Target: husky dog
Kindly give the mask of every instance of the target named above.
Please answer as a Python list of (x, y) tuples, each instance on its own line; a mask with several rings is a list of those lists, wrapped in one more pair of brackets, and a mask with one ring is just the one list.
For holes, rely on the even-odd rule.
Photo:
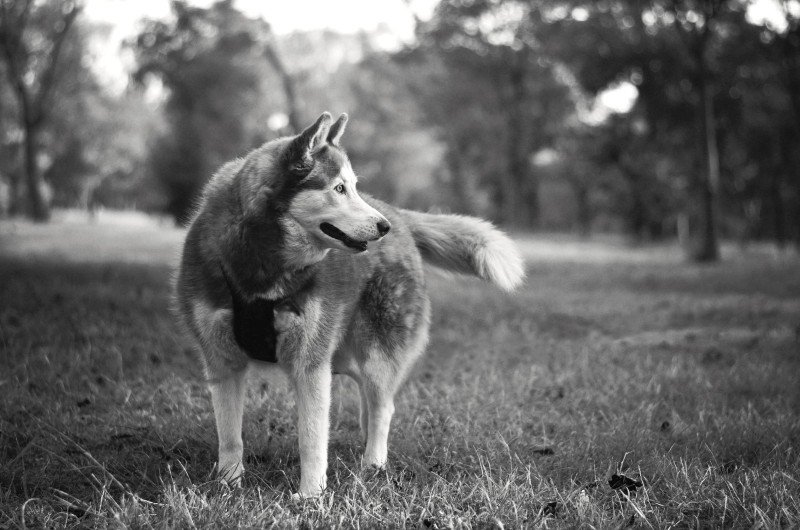
[(427, 343), (430, 314), (422, 261), (447, 270), (475, 275), (510, 291), (523, 280), (523, 264), (513, 243), (488, 222), (466, 216), (425, 214), (396, 208), (356, 192), (357, 178), (339, 142), (348, 119), (344, 113), (334, 124), (327, 111), (299, 135), (270, 141), (246, 156), (225, 164), (206, 185), (185, 240), (176, 286), (177, 309), (200, 349), (209, 383), (218, 434), (219, 449), (217, 471), (222, 479), (238, 485), (243, 471), (242, 421), (247, 367), (259, 363), (276, 363), (286, 372), (296, 393), (301, 474), (299, 497), (315, 497), (325, 489), (332, 374), (348, 374), (358, 383), (361, 398), (360, 427), (365, 446), (363, 465), (383, 467), (387, 459), (387, 443), (395, 393)]

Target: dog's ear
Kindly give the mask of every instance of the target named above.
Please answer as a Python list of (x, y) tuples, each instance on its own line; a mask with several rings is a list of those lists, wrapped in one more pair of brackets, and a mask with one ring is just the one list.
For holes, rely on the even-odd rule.
[(327, 142), (335, 146), (339, 147), (339, 141), (345, 130), (348, 119), (348, 115), (344, 112), (330, 128), (327, 138)]
[(330, 127), (332, 116), (327, 111), (322, 113), (314, 123), (299, 134), (290, 144), (286, 152), (286, 158), (291, 171), (301, 174), (306, 173), (311, 170), (313, 163), (311, 156), (312, 151), (323, 141)]

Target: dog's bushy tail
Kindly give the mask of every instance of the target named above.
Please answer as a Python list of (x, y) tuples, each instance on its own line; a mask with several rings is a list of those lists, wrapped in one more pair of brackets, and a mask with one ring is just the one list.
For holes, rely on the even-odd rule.
[(402, 214), (409, 225), (416, 245), (425, 261), (435, 266), (449, 271), (474, 275), (492, 283), (507, 291), (511, 291), (521, 284), (524, 276), (524, 264), (516, 246), (505, 234), (486, 221), (472, 217), (457, 215), (432, 214), (403, 210)]

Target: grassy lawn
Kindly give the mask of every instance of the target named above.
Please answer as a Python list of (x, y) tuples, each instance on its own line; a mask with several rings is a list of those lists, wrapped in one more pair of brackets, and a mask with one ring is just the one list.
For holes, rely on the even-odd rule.
[(705, 267), (682, 264), (673, 248), (629, 250), (620, 244), (524, 237), (529, 276), (525, 288), (511, 297), (473, 280), (429, 276), (434, 312), (430, 347), (399, 396), (390, 442), (390, 463), (386, 472), (361, 471), (355, 384), (337, 380), (334, 395), (328, 491), (321, 500), (292, 504), (288, 499), (300, 480), (292, 396), (279, 376), (258, 377), (249, 392), (244, 431), (247, 472), (243, 489), (231, 490), (210, 479), (217, 446), (212, 411), (196, 358), (169, 314), (169, 279), (182, 232), (145, 223), (92, 225), (69, 219), (47, 226), (0, 223), (0, 527), (83, 526), (165, 527), (336, 526), (436, 528), (470, 526), (543, 527), (707, 527), (800, 527), (800, 259), (728, 250), (724, 263)]

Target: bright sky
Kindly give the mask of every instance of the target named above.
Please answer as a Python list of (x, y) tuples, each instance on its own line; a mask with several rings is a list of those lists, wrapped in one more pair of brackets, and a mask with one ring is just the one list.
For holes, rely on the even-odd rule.
[[(304, 30), (329, 29), (342, 33), (356, 33), (360, 31), (372, 31), (381, 28), (388, 34), (386, 47), (394, 47), (413, 38), (414, 26), (414, 13), (423, 18), (428, 18), (437, 2), (433, 0), (235, 0), (236, 7), (251, 17), (262, 17), (270, 23), (278, 35)], [(136, 34), (141, 18), (168, 18), (170, 14), (170, 0), (87, 0), (85, 11), (87, 18), (93, 22), (108, 25), (111, 33), (105, 38), (97, 38), (92, 50), (97, 72), (112, 89), (121, 90), (125, 84), (132, 59), (119, 50), (121, 43)], [(189, 4), (206, 7), (214, 0), (190, 0)]]
[[(777, 31), (782, 32), (787, 28), (786, 18), (783, 14), (780, 0), (754, 0), (750, 6), (748, 6), (747, 17), (748, 21), (754, 24), (769, 26)], [(785, 3), (785, 8), (791, 12), (793, 16), (800, 17), (800, 1), (796, 0), (791, 0)]]

